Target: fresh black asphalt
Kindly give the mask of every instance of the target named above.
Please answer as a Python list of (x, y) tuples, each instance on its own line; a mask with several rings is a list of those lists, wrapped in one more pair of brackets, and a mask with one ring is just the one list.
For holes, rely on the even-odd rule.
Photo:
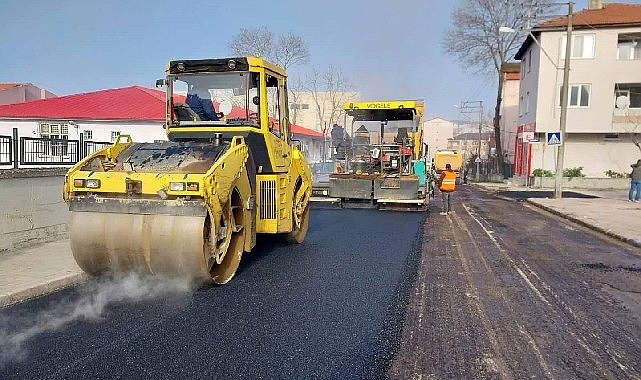
[(288, 245), (272, 237), (262, 238), (252, 253), (246, 254), (235, 278), (225, 286), (205, 286), (192, 292), (156, 292), (154, 297), (134, 297), (111, 284), (106, 285), (95, 281), (0, 310), (0, 376), (5, 379), (200, 379), (223, 378), (246, 379), (340, 379), (383, 378), (397, 347), (408, 298), (420, 256), (421, 231), (426, 213), (365, 210), (316, 210), (312, 212), (307, 240), (302, 245)]

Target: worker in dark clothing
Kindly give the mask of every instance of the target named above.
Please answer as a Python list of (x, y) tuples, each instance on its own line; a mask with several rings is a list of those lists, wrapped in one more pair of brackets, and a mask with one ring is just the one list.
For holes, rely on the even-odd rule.
[(196, 83), (190, 92), (187, 96), (186, 101), (187, 105), (199, 116), (201, 121), (218, 121), (219, 117), (215, 111), (211, 97), (208, 90), (200, 87)]

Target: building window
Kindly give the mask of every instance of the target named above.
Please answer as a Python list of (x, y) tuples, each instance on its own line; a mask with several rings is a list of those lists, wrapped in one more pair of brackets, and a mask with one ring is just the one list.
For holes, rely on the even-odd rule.
[(92, 140), (93, 138), (92, 130), (84, 130), (83, 133), (83, 138), (86, 140)]
[(519, 101), (519, 116), (521, 116), (523, 115), (524, 101), (524, 97), (522, 96), (520, 96)]
[(615, 107), (619, 109), (623, 109), (628, 108), (633, 109), (637, 109), (641, 108), (641, 84), (631, 85), (623, 85), (617, 84), (615, 92)]
[(66, 140), (68, 140), (68, 124), (50, 123), (40, 123), (39, 126), (40, 138), (44, 139), (48, 139), (51, 141), (38, 141), (38, 152), (46, 155), (59, 156), (67, 155), (68, 148)]
[(301, 109), (309, 109), (309, 104), (301, 104)]
[(621, 34), (618, 36), (617, 53), (617, 60), (636, 60), (641, 59), (641, 33), (628, 33), (626, 34)]
[[(568, 101), (568, 107), (583, 108), (589, 107), (590, 103), (590, 99), (591, 85), (587, 84), (576, 84), (569, 86)], [(559, 86), (558, 106), (561, 107), (562, 87), (563, 86)]]
[[(572, 36), (571, 58), (582, 59), (594, 58), (595, 38), (595, 34), (576, 34)], [(562, 38), (560, 56), (565, 58), (565, 52), (566, 46), (567, 36), (563, 36)]]
[(525, 107), (525, 113), (528, 114), (529, 112), (530, 98), (530, 94), (529, 90), (526, 94)]
[(605, 134), (604, 138), (608, 140), (620, 139), (619, 138), (619, 134), (617, 133), (607, 133), (609, 134)]
[(111, 131), (111, 142), (114, 142), (118, 137), (121, 133), (120, 131)]
[(528, 73), (531, 72), (532, 60), (532, 50), (530, 49), (528, 53), (527, 62), (527, 69)]

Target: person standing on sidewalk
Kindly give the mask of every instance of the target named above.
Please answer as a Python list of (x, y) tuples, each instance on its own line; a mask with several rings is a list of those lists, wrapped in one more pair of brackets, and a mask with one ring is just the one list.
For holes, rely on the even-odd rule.
[(631, 183), (629, 193), (628, 195), (629, 201), (639, 202), (641, 198), (641, 159), (639, 159), (636, 164), (632, 164)]
[(439, 213), (442, 215), (448, 215), (451, 211), (451, 196), (455, 189), (457, 176), (455, 172), (451, 169), (451, 165), (448, 163), (445, 168), (445, 170), (441, 172), (438, 183), (438, 187), (441, 193), (442, 201), (442, 211)]

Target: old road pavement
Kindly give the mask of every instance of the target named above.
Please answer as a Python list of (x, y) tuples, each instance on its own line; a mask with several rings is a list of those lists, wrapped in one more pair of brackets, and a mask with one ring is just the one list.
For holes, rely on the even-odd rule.
[(179, 282), (129, 276), (91, 281), (0, 310), (0, 379), (95, 379), (106, 378), (141, 379), (208, 379), (213, 378), (262, 379), (628, 379), (641, 378), (641, 251), (605, 238), (521, 202), (497, 197), (476, 188), (461, 186), (454, 200), (454, 214), (438, 216), (438, 202), (433, 202), (428, 213), (385, 212), (370, 210), (313, 210), (307, 239), (303, 245), (288, 246), (272, 238), (260, 241), (256, 251), (244, 256), (239, 273), (227, 286), (192, 289)]
[(610, 240), (520, 202), (498, 198), (463, 185), (457, 195), (453, 213), (445, 217), (432, 212), (424, 227), (422, 254), (417, 280), (412, 294), (400, 344), (401, 350), (394, 360), (390, 372), (391, 379), (641, 379), (641, 251)]

